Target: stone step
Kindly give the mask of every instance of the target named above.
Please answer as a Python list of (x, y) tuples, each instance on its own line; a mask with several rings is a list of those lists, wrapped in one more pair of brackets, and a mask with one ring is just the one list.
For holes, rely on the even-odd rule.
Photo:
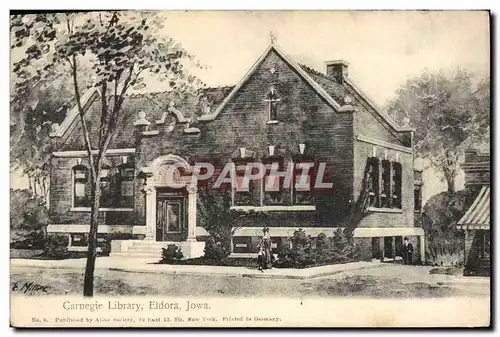
[(174, 244), (178, 245), (180, 243), (178, 242), (162, 242), (145, 240), (139, 241), (137, 240), (136, 242), (135, 240), (130, 244), (133, 246), (153, 246), (166, 247), (170, 244)]
[(119, 253), (111, 253), (110, 256), (131, 257), (149, 257), (161, 259), (161, 254), (157, 254), (149, 252), (121, 252)]
[(161, 247), (157, 248), (147, 247), (127, 247), (129, 248), (125, 248), (124, 251), (146, 251), (151, 252), (160, 253), (162, 252), (162, 248)]

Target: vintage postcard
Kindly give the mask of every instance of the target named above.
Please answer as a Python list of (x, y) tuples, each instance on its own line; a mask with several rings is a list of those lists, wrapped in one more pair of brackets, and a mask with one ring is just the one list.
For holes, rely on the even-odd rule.
[(490, 327), (490, 12), (484, 11), (95, 11), (42, 13), (12, 12), (10, 16), (11, 83), (10, 102), (10, 291), (11, 325), (17, 327)]

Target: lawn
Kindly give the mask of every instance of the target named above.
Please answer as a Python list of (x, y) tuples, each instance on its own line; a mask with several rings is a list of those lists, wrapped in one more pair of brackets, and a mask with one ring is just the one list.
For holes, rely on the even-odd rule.
[[(100, 295), (122, 296), (133, 295), (162, 295), (185, 296), (231, 296), (254, 297), (270, 296), (275, 297), (347, 297), (398, 298), (437, 298), (472, 295), (467, 290), (428, 284), (424, 282), (404, 283), (397, 277), (386, 277), (365, 274), (324, 277), (309, 280), (285, 279), (258, 279), (245, 277), (223, 276), (204, 276), (150, 273), (140, 273), (104, 270), (96, 270), (95, 285), (95, 294)], [(16, 284), (20, 286), (27, 282), (35, 282), (40, 285), (47, 286), (47, 293), (43, 292), (39, 295), (81, 295), (83, 280), (83, 271), (64, 269), (38, 268), (27, 268), (15, 267), (11, 272), (11, 290)]]

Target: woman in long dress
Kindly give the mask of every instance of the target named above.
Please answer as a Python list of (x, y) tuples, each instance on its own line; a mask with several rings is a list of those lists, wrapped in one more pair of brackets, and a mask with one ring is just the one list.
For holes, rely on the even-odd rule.
[(272, 263), (271, 242), (271, 238), (269, 234), (269, 228), (265, 227), (264, 229), (263, 227), (263, 236), (261, 239), (259, 246), (260, 249), (259, 254), (259, 269), (265, 269), (272, 268)]

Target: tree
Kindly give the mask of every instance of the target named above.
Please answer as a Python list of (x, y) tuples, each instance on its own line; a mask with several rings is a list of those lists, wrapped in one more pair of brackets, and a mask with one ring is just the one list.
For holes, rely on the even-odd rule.
[(38, 85), (33, 87), (27, 88), (26, 92), (20, 92), (14, 91), (11, 101), (10, 145), (11, 169), (19, 171), (28, 178), (30, 192), (46, 199), (48, 192), (48, 178), (50, 166), (50, 157), (53, 146), (49, 136), (52, 130), (52, 124), (61, 122), (66, 114), (69, 102), (72, 95), (68, 75), (60, 81), (56, 81), (46, 88), (42, 88)]
[(441, 171), (447, 183), (448, 191), (453, 192), (455, 188), (455, 179), (459, 170), (459, 164), (463, 159), (464, 150), (473, 143), (484, 141), (489, 141), (489, 117), (490, 113), (489, 92), (489, 79), (484, 79), (477, 85), (473, 84), (474, 77), (470, 72), (460, 70), (450, 73), (440, 71), (436, 73), (425, 72), (420, 76), (406, 82), (396, 93), (396, 97), (389, 101), (387, 108), (389, 115), (402, 125), (408, 124), (415, 129), (414, 146), (419, 157), (427, 159), (433, 167)]
[(18, 248), (41, 248), (45, 234), (44, 228), (48, 223), (48, 211), (44, 199), (36, 196), (30, 190), (18, 190), (10, 189), (10, 224), (11, 244)]
[[(162, 81), (167, 81), (172, 91), (191, 91), (200, 83), (193, 75), (188, 75), (184, 68), (185, 61), (193, 61), (194, 57), (173, 39), (162, 36), (159, 32), (164, 19), (158, 13), (146, 12), (118, 12), (114, 11), (68, 14), (47, 13), (32, 15), (16, 15), (11, 17), (11, 27), (12, 49), (20, 49), (24, 52), (22, 57), (12, 65), (16, 77), (15, 90), (20, 94), (27, 91), (33, 83), (45, 85), (66, 72), (71, 75), (73, 90), (73, 99), (76, 104), (89, 163), (91, 187), (91, 199), (90, 228), (88, 236), (88, 249), (83, 291), (84, 296), (93, 296), (93, 286), (97, 243), (99, 202), (101, 193), (99, 182), (105, 154), (116, 134), (116, 129), (124, 116), (122, 106), (128, 92), (145, 88), (145, 75), (150, 74)], [(85, 75), (89, 77), (89, 87), (98, 88), (100, 93), (101, 111), (94, 130), (89, 129), (82, 100), (82, 79)]]

